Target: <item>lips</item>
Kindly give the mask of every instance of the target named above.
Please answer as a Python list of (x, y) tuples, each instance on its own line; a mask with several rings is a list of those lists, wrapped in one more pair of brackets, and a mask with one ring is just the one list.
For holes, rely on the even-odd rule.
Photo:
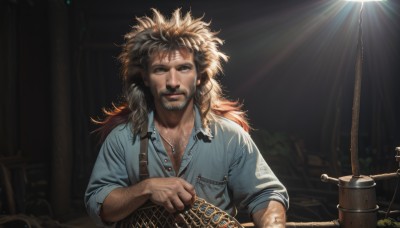
[(162, 95), (168, 99), (178, 99), (181, 95), (182, 97), (183, 93), (167, 93), (169, 94), (164, 94)]

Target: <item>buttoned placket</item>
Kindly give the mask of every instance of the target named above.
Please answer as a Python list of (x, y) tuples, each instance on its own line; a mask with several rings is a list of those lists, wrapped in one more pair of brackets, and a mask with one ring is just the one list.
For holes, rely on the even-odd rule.
[(183, 177), (185, 171), (190, 163), (190, 162), (197, 147), (199, 139), (198, 136), (201, 135), (211, 140), (213, 137), (210, 133), (206, 132), (201, 126), (201, 119), (199, 111), (196, 109), (195, 121), (195, 125), (193, 129), (184, 153), (182, 158), (178, 173), (178, 175), (176, 175), (175, 171), (172, 166), (172, 163), (168, 155), (161, 138), (155, 127), (154, 120), (154, 113), (152, 112), (150, 113), (149, 120), (149, 132), (151, 135), (151, 140), (159, 160), (163, 165), (162, 169), (164, 170), (165, 175), (170, 177), (175, 176)]
[(161, 160), (164, 167), (163, 167), (168, 176), (179, 176), (179, 177), (183, 175), (184, 171), (188, 165), (190, 163), (195, 146), (198, 140), (197, 136), (198, 132), (197, 130), (193, 130), (191, 136), (187, 145), (181, 161), (180, 167), (177, 175), (174, 170), (172, 166), (172, 163), (168, 155), (162, 140), (156, 128), (153, 128), (152, 135), (152, 140), (154, 147), (155, 148), (159, 158)]
[(182, 177), (191, 160), (193, 156), (193, 152), (194, 152), (196, 147), (195, 147), (198, 142), (197, 134), (195, 130), (193, 130), (192, 133), (191, 138), (190, 136), (189, 141), (185, 149), (184, 155), (183, 155), (180, 166), (178, 174), (179, 177)]
[(176, 175), (174, 170), (172, 166), (172, 163), (167, 153), (161, 138), (155, 127), (154, 126), (152, 133), (152, 142), (157, 153), (158, 157), (161, 161), (163, 165), (163, 168), (166, 174), (168, 174), (168, 176), (174, 176)]

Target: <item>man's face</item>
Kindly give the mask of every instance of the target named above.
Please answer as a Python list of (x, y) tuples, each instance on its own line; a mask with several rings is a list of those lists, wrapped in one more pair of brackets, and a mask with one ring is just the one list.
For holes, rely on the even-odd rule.
[(161, 108), (170, 111), (175, 111), (182, 110), (188, 106), (188, 104), (193, 104), (193, 97), (196, 90), (196, 86), (200, 84), (200, 81), (197, 77), (197, 73), (193, 58), (193, 54), (186, 50), (180, 50), (164, 55), (155, 54), (150, 58), (148, 71), (148, 75), (144, 77), (145, 85), (149, 87), (154, 98), (156, 108)]

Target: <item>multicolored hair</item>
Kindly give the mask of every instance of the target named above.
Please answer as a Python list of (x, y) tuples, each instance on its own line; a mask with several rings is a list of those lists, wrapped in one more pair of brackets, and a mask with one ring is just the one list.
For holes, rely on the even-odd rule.
[(203, 128), (208, 129), (210, 121), (214, 121), (217, 116), (222, 116), (232, 120), (240, 125), (248, 132), (250, 128), (244, 112), (241, 109), (241, 105), (236, 101), (231, 101), (225, 98), (220, 85), (215, 79), (216, 75), (222, 72), (221, 60), (227, 61), (228, 57), (217, 48), (224, 42), (216, 36), (217, 32), (212, 32), (209, 27), (210, 23), (203, 22), (203, 17), (194, 19), (189, 11), (183, 17), (180, 9), (176, 9), (173, 13), (171, 19), (166, 19), (157, 9), (152, 9), (153, 15), (153, 19), (146, 16), (137, 19), (137, 25), (132, 27), (131, 31), (125, 35), (125, 44), (119, 58), (122, 65), (123, 88), (124, 102), (118, 106), (114, 106), (110, 111), (104, 110), (106, 117), (103, 121), (94, 121), (102, 126), (96, 130), (100, 133), (102, 141), (113, 128), (122, 123), (132, 122), (133, 133), (138, 134), (145, 129), (149, 111), (154, 110), (153, 98), (149, 90), (144, 84), (142, 76), (147, 73), (147, 69), (150, 57), (155, 54), (160, 53), (172, 53), (178, 50), (184, 49), (193, 54), (196, 67), (201, 84), (197, 86), (194, 101), (195, 105), (200, 109)]

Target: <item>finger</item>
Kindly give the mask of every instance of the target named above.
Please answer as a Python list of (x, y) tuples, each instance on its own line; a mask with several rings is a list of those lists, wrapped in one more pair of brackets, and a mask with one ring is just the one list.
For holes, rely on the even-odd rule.
[(191, 205), (193, 205), (195, 202), (197, 197), (196, 194), (192, 197), (190, 204)]
[(191, 205), (195, 202), (196, 198), (196, 192), (194, 186), (185, 181), (184, 182), (183, 186), (186, 191), (187, 192), (191, 195), (190, 199), (184, 198), (185, 201), (184, 201), (186, 205)]
[(170, 201), (166, 201), (164, 204), (165, 209), (170, 213), (174, 213), (176, 212), (175, 208), (171, 202)]
[(182, 184), (185, 190), (188, 192), (193, 196), (197, 195), (196, 194), (194, 186), (182, 179), (181, 180)]
[(194, 202), (194, 198), (195, 198), (190, 192), (184, 191), (183, 192), (179, 192), (178, 195), (180, 199), (185, 205), (189, 205), (193, 203)]
[(177, 197), (171, 200), (174, 207), (177, 211), (182, 211), (185, 207), (184, 203), (183, 203), (179, 197)]

